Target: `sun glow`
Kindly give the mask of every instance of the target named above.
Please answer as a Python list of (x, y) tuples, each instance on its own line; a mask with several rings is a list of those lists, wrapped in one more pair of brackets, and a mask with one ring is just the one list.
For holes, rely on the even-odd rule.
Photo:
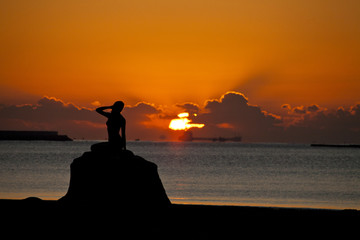
[(187, 130), (193, 127), (200, 128), (204, 127), (206, 125), (204, 124), (191, 123), (191, 120), (188, 119), (189, 115), (189, 113), (184, 112), (186, 113), (181, 113), (177, 115), (180, 118), (171, 120), (170, 125), (169, 123), (169, 128), (173, 130)]

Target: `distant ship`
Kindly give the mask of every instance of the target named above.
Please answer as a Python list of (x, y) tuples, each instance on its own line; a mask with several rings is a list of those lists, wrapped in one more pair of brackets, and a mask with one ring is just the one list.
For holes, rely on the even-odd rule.
[(193, 137), (193, 135), (191, 131), (185, 131), (184, 134), (179, 137), (179, 140), (182, 141), (190, 141), (188, 142), (195, 141), (210, 141), (217, 142), (215, 141), (223, 142), (227, 141), (234, 142), (240, 142), (242, 141), (242, 137), (238, 136), (239, 137), (226, 138), (222, 137), (214, 138), (209, 138), (197, 137)]
[(27, 141), (32, 140), (38, 140), (57, 141), (71, 141), (73, 140), (66, 135), (58, 135), (58, 131), (0, 131), (0, 140), (23, 140)]

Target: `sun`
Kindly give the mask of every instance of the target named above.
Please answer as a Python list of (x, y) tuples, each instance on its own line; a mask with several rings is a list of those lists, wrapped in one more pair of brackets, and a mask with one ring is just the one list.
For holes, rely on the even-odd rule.
[(185, 130), (189, 120), (187, 119), (172, 119), (170, 123), (169, 128), (173, 130)]
[(170, 125), (169, 123), (169, 128), (173, 130), (187, 130), (193, 127), (200, 128), (204, 127), (206, 125), (204, 124), (191, 123), (191, 120), (188, 119), (189, 115), (189, 113), (185, 112), (177, 115), (179, 118), (171, 120)]

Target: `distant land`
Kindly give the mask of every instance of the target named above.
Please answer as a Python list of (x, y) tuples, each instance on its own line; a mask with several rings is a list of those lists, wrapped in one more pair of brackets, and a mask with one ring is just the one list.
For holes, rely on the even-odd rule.
[(58, 131), (0, 131), (0, 140), (22, 140), (26, 141), (33, 140), (38, 140), (57, 141), (71, 141), (73, 140), (66, 135), (58, 135)]
[(360, 148), (360, 145), (354, 144), (311, 144), (311, 147), (331, 147), (346, 148)]

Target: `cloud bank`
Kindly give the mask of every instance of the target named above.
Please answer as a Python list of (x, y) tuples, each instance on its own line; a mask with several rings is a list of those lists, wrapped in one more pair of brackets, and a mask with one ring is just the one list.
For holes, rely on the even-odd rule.
[[(292, 106), (285, 104), (279, 107), (283, 114), (277, 115), (268, 112), (260, 106), (252, 105), (247, 97), (243, 93), (231, 91), (224, 94), (216, 99), (209, 99), (201, 106), (191, 102), (181, 103), (171, 107), (158, 106), (150, 103), (140, 102), (133, 106), (126, 106), (123, 113), (127, 121), (127, 134), (129, 141), (138, 138), (145, 140), (177, 140), (179, 133), (168, 129), (169, 122), (180, 112), (189, 112), (194, 123), (205, 123), (205, 128), (192, 130), (197, 137), (227, 137), (242, 136), (245, 142), (265, 142), (340, 143), (360, 143), (360, 103), (346, 108), (341, 106), (337, 109), (328, 109), (317, 104), (306, 106)], [(5, 130), (54, 130), (78, 139), (106, 139), (106, 119), (98, 114), (92, 109), (77, 106), (72, 103), (68, 103), (53, 97), (43, 97), (35, 104), (29, 104), (5, 106), (0, 104), (0, 129)]]
[(204, 108), (205, 112), (199, 118), (205, 125), (209, 132), (214, 132), (216, 136), (233, 137), (236, 135), (241, 135), (249, 141), (253, 141), (266, 139), (279, 127), (275, 126), (281, 122), (279, 118), (262, 110), (260, 107), (249, 104), (247, 98), (243, 94), (236, 92), (228, 92), (219, 98), (221, 99), (208, 100), (205, 104)]

